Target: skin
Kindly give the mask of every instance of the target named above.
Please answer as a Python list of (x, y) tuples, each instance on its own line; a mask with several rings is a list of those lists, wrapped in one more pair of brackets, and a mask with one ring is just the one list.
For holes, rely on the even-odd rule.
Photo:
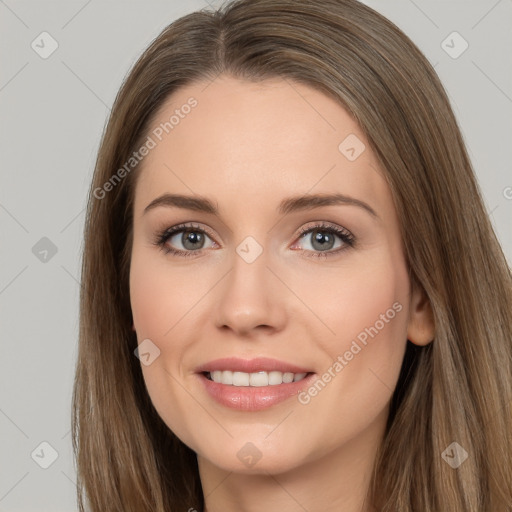
[[(284, 79), (253, 83), (222, 75), (210, 84), (196, 83), (174, 92), (155, 118), (153, 127), (165, 121), (192, 96), (199, 102), (144, 158), (135, 192), (130, 292), (134, 323), (139, 343), (148, 338), (160, 349), (160, 356), (142, 369), (148, 392), (160, 416), (174, 433), (197, 453), (207, 512), (316, 510), (353, 512), (372, 509), (363, 503), (376, 451), (382, 439), (392, 394), (397, 382), (407, 339), (421, 346), (435, 337), (431, 308), (423, 292), (411, 288), (396, 214), (389, 187), (359, 126), (339, 104), (316, 90)], [(402, 308), (306, 406), (294, 397), (260, 412), (236, 411), (215, 403), (203, 389), (194, 368), (219, 357), (272, 357), (305, 367), (322, 376), (365, 328), (373, 325), (396, 302)], [(187, 258), (166, 253), (152, 243), (160, 230), (190, 221), (210, 231), (200, 251)], [(369, 204), (377, 217), (357, 205), (333, 205), (281, 215), (276, 212), (280, 201), (293, 195), (342, 193)], [(334, 255), (345, 243), (337, 237), (329, 258), (314, 258), (320, 251), (311, 233), (301, 240), (298, 229), (322, 222), (348, 230), (356, 238), (356, 245)], [(161, 205), (144, 213), (146, 205), (165, 192), (209, 197), (219, 208), (219, 216)], [(351, 162), (337, 147), (350, 134), (355, 134), (367, 147), (357, 159)], [(235, 250), (250, 235), (264, 251), (249, 265)], [(254, 443), (262, 458), (250, 468), (241, 462), (236, 453), (248, 442)], [(168, 246), (187, 251), (180, 233), (167, 242)]]

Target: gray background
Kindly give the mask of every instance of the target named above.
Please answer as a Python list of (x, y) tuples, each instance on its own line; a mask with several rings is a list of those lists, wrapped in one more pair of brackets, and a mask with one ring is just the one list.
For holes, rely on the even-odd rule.
[[(183, 1), (45, 0), (30, 1), (0, 0), (0, 53), (1, 162), (0, 219), (1, 224), (0, 307), (2, 329), (0, 419), (0, 511), (75, 511), (75, 475), (70, 436), (70, 404), (77, 345), (80, 254), (86, 195), (104, 122), (123, 78), (141, 52), (168, 23), (187, 13), (208, 6), (204, 0)], [(508, 259), (512, 262), (512, 234), (510, 227), (512, 208), (512, 81), (510, 49), (512, 45), (512, 0), (443, 1), (439, 0), (370, 0), (365, 2), (392, 20), (411, 37), (434, 65), (449, 94), (465, 138), (485, 199), (487, 208)], [(45, 60), (30, 46), (34, 40), (40, 51), (51, 49), (50, 40), (38, 36), (45, 30), (58, 42), (58, 49)], [(458, 58), (465, 41), (470, 45)], [(454, 30), (462, 36), (449, 36)]]

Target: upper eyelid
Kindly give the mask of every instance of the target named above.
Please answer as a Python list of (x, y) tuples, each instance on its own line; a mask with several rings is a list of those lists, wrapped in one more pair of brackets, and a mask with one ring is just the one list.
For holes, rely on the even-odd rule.
[(337, 231), (345, 231), (352, 236), (352, 232), (343, 226), (332, 223), (328, 221), (311, 221), (314, 223), (311, 225), (303, 226), (299, 229), (299, 233), (307, 232), (313, 229), (318, 228), (327, 230), (330, 229)]
[(192, 230), (196, 229), (204, 232), (211, 238), (215, 238), (210, 229), (203, 226), (197, 225), (192, 225), (196, 223), (186, 224), (179, 224), (168, 229), (164, 230), (164, 234), (169, 232), (169, 236), (173, 236), (176, 234), (186, 230)]

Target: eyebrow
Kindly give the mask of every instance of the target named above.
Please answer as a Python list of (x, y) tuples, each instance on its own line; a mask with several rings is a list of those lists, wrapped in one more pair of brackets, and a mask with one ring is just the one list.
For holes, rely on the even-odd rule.
[[(341, 194), (335, 193), (333, 194), (322, 194), (304, 195), (287, 198), (281, 201), (278, 208), (278, 214), (285, 215), (294, 212), (314, 209), (326, 206), (341, 205), (350, 205), (360, 207), (376, 218), (379, 218), (374, 209), (366, 203), (358, 199)], [(178, 194), (172, 194), (166, 193), (156, 198), (148, 204), (144, 210), (143, 214), (157, 207), (173, 207), (212, 214), (218, 216), (219, 212), (218, 207), (214, 202), (203, 196), (190, 196)]]

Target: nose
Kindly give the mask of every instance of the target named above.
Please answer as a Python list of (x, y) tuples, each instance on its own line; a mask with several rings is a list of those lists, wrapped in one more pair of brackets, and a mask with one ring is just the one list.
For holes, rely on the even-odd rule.
[(216, 327), (222, 330), (229, 330), (238, 337), (257, 336), (256, 332), (265, 331), (269, 334), (281, 331), (284, 327), (286, 322), (286, 287), (275, 274), (279, 274), (274, 268), (270, 268), (268, 254), (264, 251), (255, 261), (249, 263), (235, 253), (233, 260), (233, 266), (220, 284), (215, 309)]

